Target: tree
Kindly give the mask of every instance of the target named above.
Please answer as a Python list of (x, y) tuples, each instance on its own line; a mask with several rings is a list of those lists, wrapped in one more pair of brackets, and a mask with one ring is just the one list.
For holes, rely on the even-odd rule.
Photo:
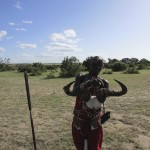
[(121, 62), (115, 62), (112, 66), (112, 71), (122, 71), (126, 69), (126, 64), (125, 64)]
[(0, 58), (0, 71), (8, 71), (13, 69), (10, 67), (10, 58), (6, 58), (4, 59)]
[(126, 64), (130, 64), (131, 60), (130, 58), (124, 58), (120, 60), (122, 61), (121, 62)]
[(114, 64), (115, 63), (120, 61), (117, 59), (112, 59), (108, 58), (108, 63), (110, 64)]
[(135, 65), (140, 61), (136, 58), (131, 58), (130, 63), (131, 65)]
[(32, 68), (33, 68), (31, 72), (31, 75), (35, 76), (39, 75), (43, 75), (41, 74), (46, 71), (46, 69), (45, 65), (44, 65), (41, 63), (40, 63), (36, 62), (38, 63), (33, 63)]
[(148, 65), (150, 64), (150, 60), (149, 62), (148, 60), (144, 58), (140, 60), (139, 63), (139, 64)]
[(82, 71), (83, 68), (81, 64), (77, 58), (72, 56), (71, 58), (65, 57), (61, 64), (61, 71), (60, 76), (63, 77), (73, 77), (74, 76), (81, 71)]

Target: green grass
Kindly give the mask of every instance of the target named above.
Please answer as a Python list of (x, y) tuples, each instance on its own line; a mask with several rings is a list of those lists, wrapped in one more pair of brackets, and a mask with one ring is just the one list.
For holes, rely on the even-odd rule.
[[(114, 89), (119, 90), (120, 88), (118, 84), (113, 80), (115, 79), (119, 80), (126, 84), (128, 88), (128, 93), (121, 97), (113, 97), (107, 98), (105, 105), (106, 109), (111, 111), (111, 119), (107, 123), (103, 125), (104, 133), (103, 150), (149, 150), (150, 148), (150, 99), (150, 70), (143, 70), (138, 74), (124, 74), (121, 72), (110, 74), (102, 74), (102, 77), (108, 80), (110, 84), (110, 89)], [(64, 85), (75, 79), (73, 78), (68, 78), (64, 79), (60, 78), (50, 79), (46, 79), (48, 72), (40, 76), (29, 76), (30, 91), (32, 104), (32, 111), (34, 122), (37, 145), (37, 149), (44, 150), (75, 150), (71, 135), (72, 114), (75, 101), (75, 97), (69, 97), (65, 95), (62, 89)], [(30, 122), (28, 106), (26, 96), (24, 77), (23, 73), (13, 72), (0, 72), (0, 143), (0, 150), (32, 150), (33, 146)]]

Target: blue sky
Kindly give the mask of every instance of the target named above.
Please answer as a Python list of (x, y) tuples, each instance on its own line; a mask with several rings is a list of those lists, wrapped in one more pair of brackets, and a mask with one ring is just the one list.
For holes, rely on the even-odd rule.
[(81, 62), (89, 56), (93, 56), (97, 55), (102, 57), (105, 60), (116, 58), (118, 59), (127, 58), (132, 58), (132, 57), (140, 59), (145, 58), (150, 60), (150, 0), (17, 0), (0, 0), (0, 58), (10, 58), (12, 63), (31, 63), (35, 62), (50, 63), (60, 63), (66, 57), (76, 56)]

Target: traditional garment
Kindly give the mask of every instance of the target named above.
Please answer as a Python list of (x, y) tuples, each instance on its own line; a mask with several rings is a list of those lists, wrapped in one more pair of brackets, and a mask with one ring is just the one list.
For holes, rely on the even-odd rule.
[[(80, 76), (80, 75), (77, 76), (75, 81), (71, 82), (65, 86), (63, 88), (66, 94), (70, 96), (76, 96), (76, 101), (74, 109), (74, 114), (72, 126), (72, 134), (75, 146), (76, 146), (77, 150), (82, 150), (86, 147), (88, 147), (88, 150), (101, 150), (103, 137), (103, 132), (101, 124), (102, 124), (107, 121), (110, 117), (110, 112), (106, 112), (106, 113), (101, 109), (106, 99), (106, 97), (111, 96), (121, 96), (127, 93), (127, 88), (124, 84), (117, 80), (115, 80), (120, 86), (121, 87), (121, 91), (109, 90), (109, 85), (107, 81), (98, 77), (98, 75), (103, 67), (104, 66), (103, 62), (102, 58), (101, 60), (98, 56), (96, 56), (92, 58), (89, 68), (89, 74), (84, 75)], [(74, 87), (72, 91), (69, 89), (74, 82)], [(84, 143), (88, 143), (87, 144), (86, 146), (84, 147)]]
[[(74, 114), (72, 126), (72, 134), (75, 145), (77, 149), (78, 150), (84, 150), (84, 140), (87, 139), (88, 145), (88, 150), (101, 150), (102, 143), (103, 137), (103, 132), (101, 124), (101, 119), (102, 111), (100, 110), (101, 108), (98, 110), (94, 110), (94, 111), (87, 108), (87, 107), (84, 100), (79, 96), (77, 96), (75, 105), (74, 110)], [(80, 83), (85, 82), (85, 81), (90, 79), (89, 75), (84, 75), (86, 76), (81, 76), (76, 78), (76, 81), (75, 86), (78, 86)], [(90, 91), (91, 95), (95, 95), (94, 88), (91, 88)], [(104, 86), (108, 88), (108, 84), (105, 80), (104, 82)]]

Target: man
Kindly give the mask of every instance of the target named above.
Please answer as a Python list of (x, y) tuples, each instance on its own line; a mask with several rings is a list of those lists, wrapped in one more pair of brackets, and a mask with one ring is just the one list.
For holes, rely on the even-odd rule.
[[(75, 84), (73, 81), (64, 87), (64, 90), (66, 94), (72, 96), (76, 96), (76, 101), (74, 109), (74, 114), (72, 126), (72, 134), (75, 145), (77, 149), (78, 150), (85, 150), (85, 146), (87, 150), (101, 150), (103, 137), (103, 133), (102, 126), (101, 124), (108, 120), (110, 116), (110, 112), (105, 113), (103, 114), (102, 106), (107, 96), (120, 96), (126, 93), (127, 92), (127, 88), (120, 82), (116, 80), (121, 87), (123, 91), (114, 92), (116, 91), (110, 91), (109, 89), (109, 85), (108, 81), (99, 77), (98, 76), (103, 67), (104, 67), (103, 60), (97, 56), (96, 56), (94, 57), (93, 57), (90, 64), (89, 73), (84, 75), (78, 75), (75, 80)], [(73, 91), (70, 91), (70, 85), (74, 83)]]

